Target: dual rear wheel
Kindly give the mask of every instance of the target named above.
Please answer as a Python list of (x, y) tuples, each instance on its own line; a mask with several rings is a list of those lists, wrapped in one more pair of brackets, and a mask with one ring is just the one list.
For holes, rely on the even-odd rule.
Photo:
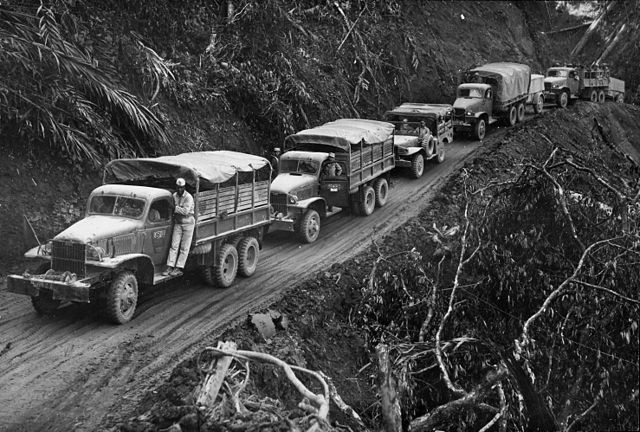
[(245, 277), (250, 277), (255, 273), (259, 259), (259, 244), (257, 239), (251, 235), (246, 237), (242, 237), (236, 242), (223, 244), (217, 252), (214, 264), (210, 266), (202, 266), (201, 271), (202, 279), (209, 285), (221, 288), (227, 288), (231, 286), (238, 274)]

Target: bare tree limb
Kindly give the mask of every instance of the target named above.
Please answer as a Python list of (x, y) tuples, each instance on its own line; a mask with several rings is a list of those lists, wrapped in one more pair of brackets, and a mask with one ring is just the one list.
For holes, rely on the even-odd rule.
[(592, 284), (587, 282), (572, 278), (571, 277), (571, 281), (578, 284), (591, 288), (601, 290), (613, 295), (626, 301), (640, 305), (640, 301), (623, 295), (612, 290), (601, 286)]
[(501, 407), (499, 412), (495, 414), (495, 416), (484, 426), (478, 432), (487, 432), (498, 420), (504, 416), (507, 410), (506, 399), (503, 388), (501, 383), (497, 383), (497, 389), (500, 399), (500, 405)]
[(583, 412), (574, 419), (567, 427), (564, 431), (565, 432), (570, 432), (572, 428), (576, 425), (576, 423), (586, 416), (589, 412), (593, 410), (599, 402), (601, 398), (597, 397), (596, 398), (590, 406)]

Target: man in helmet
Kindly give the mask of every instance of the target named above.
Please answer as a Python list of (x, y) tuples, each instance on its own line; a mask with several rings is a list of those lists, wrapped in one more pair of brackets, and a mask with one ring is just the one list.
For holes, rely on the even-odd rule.
[(343, 171), (341, 164), (336, 161), (334, 153), (329, 153), (323, 169), (323, 177), (334, 177), (341, 176)]
[(162, 275), (168, 275), (177, 276), (181, 275), (185, 265), (190, 248), (195, 225), (194, 208), (194, 200), (191, 194), (186, 191), (186, 181), (182, 178), (176, 179), (176, 192), (173, 193), (174, 209), (174, 226), (171, 245), (169, 252), (167, 263), (167, 268)]

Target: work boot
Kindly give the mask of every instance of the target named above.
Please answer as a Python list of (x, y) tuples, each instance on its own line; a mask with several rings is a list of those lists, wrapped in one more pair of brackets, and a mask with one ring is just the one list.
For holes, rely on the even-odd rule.
[(173, 273), (174, 268), (169, 266), (166, 270), (162, 272), (163, 277), (164, 276), (167, 276)]
[(173, 276), (181, 276), (183, 273), (180, 268), (177, 268), (177, 267), (173, 269), (170, 274)]

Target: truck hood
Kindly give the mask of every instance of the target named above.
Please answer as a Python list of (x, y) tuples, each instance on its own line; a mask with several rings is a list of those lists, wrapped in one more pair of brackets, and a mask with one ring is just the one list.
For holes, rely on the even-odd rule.
[(564, 77), (545, 77), (544, 82), (544, 83), (555, 84), (563, 84), (566, 82), (566, 78)]
[(418, 138), (417, 136), (407, 135), (395, 135), (394, 138), (394, 145), (405, 148), (408, 147), (419, 147)]
[(291, 193), (295, 193), (303, 189), (316, 186), (318, 183), (316, 176), (307, 174), (280, 173), (273, 181), (271, 185), (271, 193), (281, 193), (286, 194)]
[(96, 242), (97, 240), (119, 235), (133, 232), (141, 225), (142, 221), (115, 216), (95, 215), (91, 215), (75, 223), (54, 237), (54, 240), (62, 240), (86, 243)]
[(476, 107), (480, 106), (482, 102), (482, 99), (468, 98), (459, 98), (455, 100), (453, 105), (454, 109), (464, 109), (466, 113), (466, 111), (470, 111), (474, 112)]

